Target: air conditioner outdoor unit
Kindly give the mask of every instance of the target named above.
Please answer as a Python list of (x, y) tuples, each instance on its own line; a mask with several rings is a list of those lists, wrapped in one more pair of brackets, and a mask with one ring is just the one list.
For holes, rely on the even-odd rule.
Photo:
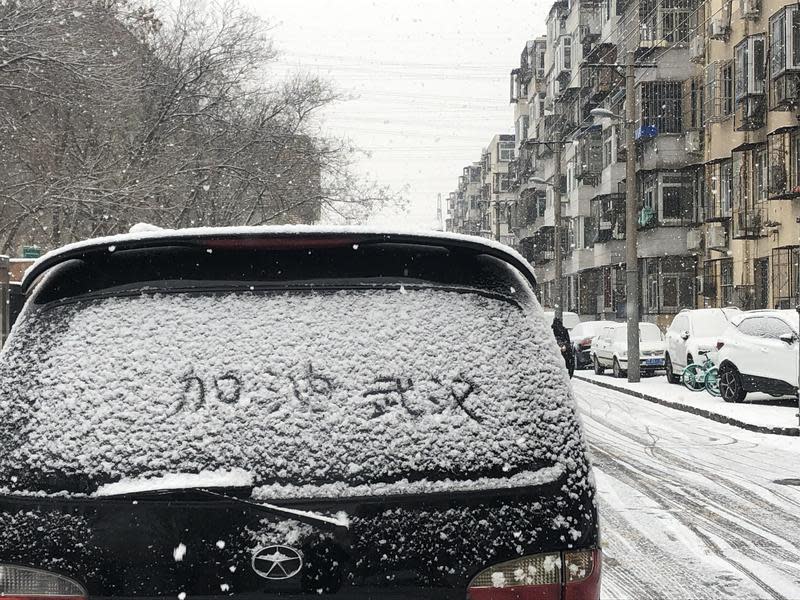
[(698, 130), (691, 130), (686, 132), (685, 137), (685, 149), (688, 154), (697, 154), (702, 152), (702, 131)]
[(694, 35), (690, 41), (689, 52), (689, 58), (692, 63), (702, 63), (705, 58), (705, 40), (703, 35)]
[(714, 17), (709, 21), (708, 30), (709, 38), (717, 40), (723, 40), (727, 37), (729, 30), (728, 25), (723, 21), (721, 17)]
[(702, 243), (702, 231), (699, 229), (690, 229), (687, 234), (687, 249), (691, 250), (695, 250), (700, 248)]
[(706, 244), (707, 248), (712, 249), (717, 249), (724, 248), (727, 246), (724, 226), (720, 223), (713, 223), (707, 231)]

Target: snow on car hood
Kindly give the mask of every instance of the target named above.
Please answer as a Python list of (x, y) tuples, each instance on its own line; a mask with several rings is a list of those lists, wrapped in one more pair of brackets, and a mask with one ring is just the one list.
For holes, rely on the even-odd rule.
[(534, 318), (510, 301), (466, 292), (409, 288), (398, 290), (274, 293), (158, 294), (79, 301), (28, 312), (6, 349), (0, 371), (0, 412), (7, 416), (0, 424), (0, 487), (21, 490), (62, 489), (90, 493), (100, 486), (128, 479), (166, 478), (171, 475), (243, 469), (259, 485), (313, 486), (340, 483), (348, 486), (401, 485), (403, 480), (458, 481), (532, 473), (540, 483), (562, 474), (575, 485), (588, 485), (583, 443), (561, 360), (541, 317)]

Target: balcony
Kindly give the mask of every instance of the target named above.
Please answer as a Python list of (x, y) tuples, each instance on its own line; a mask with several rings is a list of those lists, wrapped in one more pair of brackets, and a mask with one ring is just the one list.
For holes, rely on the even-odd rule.
[(591, 213), (595, 224), (593, 244), (602, 244), (616, 240), (623, 240), (625, 236), (625, 206), (623, 194), (612, 194), (603, 196), (597, 196), (591, 200)]
[(770, 110), (795, 110), (800, 104), (800, 73), (787, 71), (774, 78), (770, 87)]
[(742, 207), (744, 208), (734, 210), (731, 237), (734, 239), (757, 239), (766, 237), (766, 213), (764, 209), (760, 207)]
[(760, 129), (766, 125), (766, 96), (749, 96), (744, 98), (737, 102), (736, 106), (735, 121), (737, 131), (754, 131)]

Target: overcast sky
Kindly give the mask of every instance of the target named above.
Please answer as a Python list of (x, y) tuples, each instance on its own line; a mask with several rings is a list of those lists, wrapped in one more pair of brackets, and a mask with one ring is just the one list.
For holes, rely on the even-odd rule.
[[(544, 20), (550, 3), (530, 0), (408, 0), (401, 2), (361, 0), (244, 0), (273, 25), (272, 36), (281, 52), (280, 65), (323, 74), (341, 90), (356, 97), (325, 112), (326, 133), (350, 137), (357, 146), (372, 153), (362, 164), (364, 174), (397, 190), (405, 188), (411, 204), (403, 224), (408, 226), (435, 227), (437, 195), (454, 190), (462, 167), (480, 158), (480, 152), (494, 134), (513, 132), (513, 110), (508, 101), (509, 71), (519, 64), (519, 56), (527, 40), (544, 33)], [(385, 215), (378, 220), (387, 221), (392, 217)]]

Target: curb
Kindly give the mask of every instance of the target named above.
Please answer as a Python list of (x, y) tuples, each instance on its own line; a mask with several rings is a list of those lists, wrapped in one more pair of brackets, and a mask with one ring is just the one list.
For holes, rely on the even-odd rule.
[(669, 401), (619, 386), (582, 377), (575, 373), (574, 378), (584, 382), (632, 396), (650, 402), (703, 417), (707, 419), (759, 433), (789, 436), (800, 436), (800, 427), (771, 427), (755, 425), (716, 413), (707, 410)]

